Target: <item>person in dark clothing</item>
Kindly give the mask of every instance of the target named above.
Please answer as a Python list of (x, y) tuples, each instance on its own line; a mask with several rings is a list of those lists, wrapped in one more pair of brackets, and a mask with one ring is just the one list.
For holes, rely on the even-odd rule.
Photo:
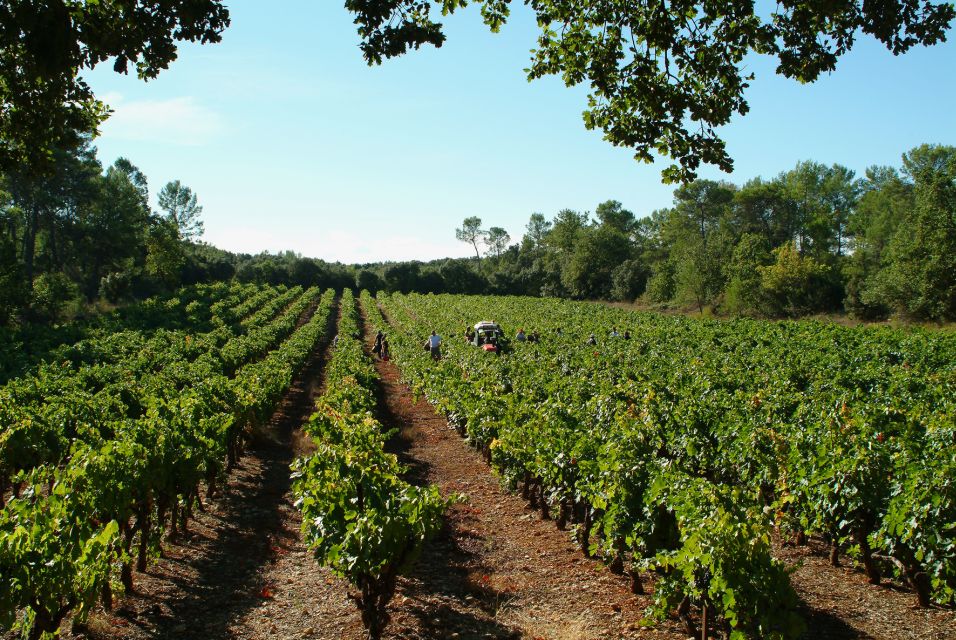
[(381, 331), (378, 331), (376, 335), (372, 351), (376, 356), (381, 357), (382, 350), (382, 346), (384, 335)]

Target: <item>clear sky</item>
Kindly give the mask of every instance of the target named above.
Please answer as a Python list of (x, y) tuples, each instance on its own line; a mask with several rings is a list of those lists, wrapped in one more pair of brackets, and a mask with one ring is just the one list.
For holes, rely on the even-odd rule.
[[(582, 125), (586, 88), (567, 89), (556, 77), (528, 83), (524, 73), (537, 32), (532, 14), (519, 3), (501, 34), (489, 34), (474, 6), (446, 21), (447, 43), (440, 49), (426, 48), (370, 69), (362, 60), (352, 19), (340, 0), (230, 1), (232, 23), (219, 45), (186, 45), (171, 67), (150, 83), (113, 73), (108, 63), (86, 75), (92, 86), (116, 111), (95, 143), (105, 165), (124, 155), (147, 174), (153, 194), (169, 180), (179, 179), (194, 190), (204, 208), (205, 241), (228, 250), (252, 253), (287, 250), (331, 261), (368, 262), (468, 255), (471, 247), (455, 240), (454, 230), (466, 216), (478, 215), (486, 226), (502, 226), (518, 241), (532, 212), (551, 217), (562, 207), (591, 212), (602, 200), (617, 199), (640, 218), (671, 204), (673, 186), (660, 184), (660, 170), (667, 162), (645, 166)], [(843, 164), (860, 173), (871, 164), (900, 165), (900, 154), (924, 142), (956, 145), (956, 33), (948, 43), (895, 57), (870, 38), (861, 37), (833, 74), (809, 86), (774, 76), (772, 61), (755, 57), (749, 63), (757, 77), (748, 94), (751, 111), (722, 130), (736, 169), (730, 176), (708, 166), (699, 175), (741, 183), (755, 176), (771, 177), (803, 160)]]

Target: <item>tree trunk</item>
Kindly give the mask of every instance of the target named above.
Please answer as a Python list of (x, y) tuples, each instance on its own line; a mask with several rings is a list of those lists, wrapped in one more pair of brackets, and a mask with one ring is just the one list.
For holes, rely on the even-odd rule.
[(629, 572), (631, 580), (631, 590), (634, 595), (644, 595), (645, 592), (643, 587), (643, 583), (639, 571), (632, 567)]
[(107, 611), (112, 611), (113, 607), (113, 597), (112, 588), (108, 575), (102, 586), (101, 593), (101, 600), (103, 608)]
[(878, 567), (874, 561), (872, 551), (868, 541), (868, 537), (863, 529), (859, 528), (854, 531), (857, 543), (860, 548), (862, 559), (869, 584), (879, 585), (881, 581), (881, 575)]
[(920, 608), (928, 608), (931, 603), (931, 582), (928, 574), (922, 571), (918, 571), (913, 574), (912, 578), (912, 582), (916, 591), (917, 599), (917, 603)]
[(560, 502), (558, 517), (556, 523), (559, 530), (565, 530), (571, 512), (571, 508), (567, 499)]
[[(157, 518), (156, 525), (158, 528), (158, 535), (161, 540), (165, 530), (165, 522), (166, 516), (169, 506), (168, 498), (164, 497), (160, 497), (157, 507)], [(163, 551), (160, 543), (160, 556), (163, 557)]]
[(137, 517), (140, 536), (140, 543), (138, 553), (137, 566), (137, 570), (141, 572), (145, 571), (147, 566), (149, 543), (149, 538), (151, 531), (150, 517), (151, 519), (152, 505), (148, 503), (141, 507)]
[(39, 215), (38, 209), (35, 205), (30, 208), (26, 221), (26, 226), (23, 241), (23, 253), (24, 267), (28, 288), (32, 291), (35, 273), (35, 254)]
[(624, 572), (624, 562), (623, 557), (619, 553), (615, 553), (608, 565), (609, 571), (613, 574), (618, 575), (622, 575)]
[[(47, 210), (46, 215), (46, 221), (47, 231), (49, 238), (48, 242), (50, 248), (49, 252), (54, 268), (59, 271), (62, 268), (63, 262), (57, 236), (56, 223), (56, 216), (54, 210)], [(100, 258), (98, 254), (96, 260), (98, 263)]]
[(689, 597), (685, 596), (682, 600), (677, 609), (678, 617), (684, 624), (688, 634), (692, 636), (697, 636), (697, 630), (690, 616), (691, 602)]
[(579, 531), (579, 543), (583, 554), (587, 557), (591, 557), (590, 550), (590, 539), (592, 524), (592, 517), (590, 505), (585, 505), (583, 522)]
[(134, 589), (132, 570), (132, 561), (130, 553), (136, 528), (130, 526), (127, 520), (122, 526), (124, 553), (124, 558), (121, 568), (121, 581), (126, 593), (132, 593)]

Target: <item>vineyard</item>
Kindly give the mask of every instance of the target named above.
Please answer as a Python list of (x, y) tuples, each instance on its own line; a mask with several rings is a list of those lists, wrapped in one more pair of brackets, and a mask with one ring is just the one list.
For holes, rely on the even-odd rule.
[(110, 608), (115, 571), (126, 589), (133, 590), (133, 563), (142, 572), (151, 556), (157, 555), (167, 525), (172, 536), (186, 527), (204, 482), (206, 498), (216, 495), (217, 484), (242, 453), (242, 433), (267, 419), (325, 330), (333, 298), (331, 291), (217, 286), (192, 289), (175, 298), (145, 305), (138, 312), (158, 318), (177, 314), (182, 326), (178, 330), (133, 331), (86, 339), (61, 348), (33, 373), (13, 380), (0, 391), (0, 481), (5, 505), (0, 513), (0, 626), (24, 629), (32, 638), (57, 631), (67, 614), (83, 617), (98, 600)]
[[(878, 584), (886, 572), (910, 585), (920, 606), (953, 603), (956, 584), (956, 340), (954, 336), (889, 330), (855, 330), (813, 323), (709, 322), (631, 314), (590, 305), (528, 299), (409, 295), (385, 298), (382, 307), (401, 331), (397, 349), (404, 375), (481, 451), (508, 483), (563, 528), (574, 522), (583, 553), (602, 557), (617, 572), (628, 570), (635, 593), (643, 593), (643, 575), (655, 575), (653, 615), (663, 617), (675, 610), (685, 617), (693, 605), (714, 616), (731, 637), (795, 637), (804, 629), (786, 570), (772, 555), (771, 540), (775, 531), (799, 543), (812, 533), (828, 541), (833, 564), (845, 553), (862, 563), (870, 583)], [(461, 335), (470, 319), (492, 317), (509, 327), (533, 328), (545, 337), (538, 343), (515, 343), (508, 357), (491, 358), (462, 340), (450, 340), (446, 357), (437, 364), (421, 351), (418, 337), (435, 328), (444, 335)], [(618, 328), (630, 330), (633, 339), (605, 337)], [(594, 346), (586, 344), (591, 334), (603, 336)]]
[[(35, 639), (63, 631), (66, 619), (80, 635), (89, 616), (106, 615), (137, 589), (137, 576), (165, 556), (216, 501), (229, 498), (232, 471), (243, 468), (254, 433), (266, 430), (305, 366), (325, 344), (322, 390), (298, 427), (310, 444), (289, 467), (288, 502), (301, 520), (301, 549), (294, 550), (294, 571), (320, 576), (326, 598), (348, 597), (358, 626), (329, 629), (324, 637), (401, 636), (407, 601), (451, 536), (477, 535), (473, 519), (485, 508), (474, 488), (459, 492), (433, 459), (431, 475), (413, 475), (414, 454), (395, 455), (396, 418), (383, 409), (383, 372), (398, 371), (404, 383), (454, 429), (440, 438), (443, 447), (471, 447), (539, 521), (554, 521), (533, 535), (574, 540), (578, 556), (615, 579), (592, 586), (616, 597), (627, 591), (647, 626), (716, 638), (815, 638), (803, 597), (780, 550), (825, 543), (830, 564), (857, 567), (861, 581), (883, 586), (887, 602), (902, 589), (913, 608), (942, 613), (941, 637), (952, 631), (956, 580), (956, 334), (884, 328), (854, 329), (813, 322), (708, 321), (634, 313), (585, 303), (515, 297), (341, 294), (314, 289), (216, 285), (193, 287), (122, 310), (97, 322), (38, 337), (5, 367), (0, 404), (0, 627)], [(480, 320), (496, 320), (509, 337), (498, 356), (465, 341), (465, 328)], [(314, 591), (297, 616), (317, 621), (287, 636), (322, 635), (322, 596)], [(385, 363), (368, 354), (368, 338), (378, 330), (389, 335), (392, 359)], [(512, 627), (489, 626), (491, 637), (541, 637)], [(438, 361), (422, 345), (433, 329), (444, 338)], [(609, 619), (604, 633), (617, 638), (640, 632)], [(482, 569), (474, 594), (489, 595), (492, 567)], [(407, 637), (448, 637), (441, 625)], [(255, 590), (265, 602), (278, 599), (271, 587)], [(519, 327), (538, 340), (514, 340)], [(501, 512), (503, 532), (514, 516)]]

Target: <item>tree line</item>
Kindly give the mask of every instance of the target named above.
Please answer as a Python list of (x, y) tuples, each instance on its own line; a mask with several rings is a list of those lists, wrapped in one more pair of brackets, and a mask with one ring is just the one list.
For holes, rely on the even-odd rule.
[(739, 186), (725, 181), (696, 180), (675, 189), (673, 206), (639, 219), (614, 199), (600, 203), (592, 213), (564, 209), (549, 220), (541, 213), (532, 214), (520, 242), (511, 245), (507, 232), (498, 226), (483, 230), (480, 217), (467, 217), (456, 231), (457, 239), (473, 246), (475, 259), (389, 265), (365, 277), (366, 283), (392, 290), (540, 295), (581, 299), (641, 300), (654, 305), (770, 317), (790, 317), (818, 313), (844, 312), (861, 319), (881, 319), (893, 314), (916, 320), (956, 320), (956, 146), (922, 145), (904, 153), (900, 167), (872, 166), (859, 178), (848, 167), (805, 161), (771, 179), (755, 178)]
[(104, 170), (87, 136), (77, 136), (70, 145), (51, 154), (46, 171), (37, 173), (24, 164), (22, 170), (0, 171), (0, 324), (54, 322), (90, 313), (105, 306), (172, 290), (182, 285), (236, 279), (247, 282), (313, 285), (340, 288), (355, 285), (354, 269), (303, 257), (290, 253), (253, 256), (226, 252), (198, 241), (203, 232), (202, 209), (194, 192), (178, 180), (168, 182), (157, 192), (158, 212), (150, 208), (148, 179), (129, 159), (121, 158)]
[(187, 284), (233, 280), (248, 282), (410, 292), (504, 294), (644, 302), (655, 306), (715, 311), (722, 314), (785, 317), (844, 311), (857, 318), (880, 319), (894, 314), (915, 320), (956, 320), (956, 146), (923, 145), (904, 153), (900, 167), (870, 167), (861, 178), (845, 167), (807, 161), (770, 179), (754, 178), (739, 186), (723, 181), (697, 180), (676, 188), (673, 205), (640, 219), (615, 199), (600, 203), (592, 213), (563, 209), (551, 218), (533, 212), (517, 243), (503, 227), (484, 228), (479, 216), (466, 217), (455, 236), (476, 252), (471, 258), (346, 265), (292, 253), (234, 254), (201, 242), (203, 210), (194, 192), (177, 180), (167, 183), (157, 194), (159, 211), (150, 210), (147, 176), (123, 157), (104, 170), (87, 138), (79, 138), (74, 145), (53, 154), (50, 172), (0, 172), (0, 324), (60, 320), (93, 310), (99, 305), (148, 296)]

